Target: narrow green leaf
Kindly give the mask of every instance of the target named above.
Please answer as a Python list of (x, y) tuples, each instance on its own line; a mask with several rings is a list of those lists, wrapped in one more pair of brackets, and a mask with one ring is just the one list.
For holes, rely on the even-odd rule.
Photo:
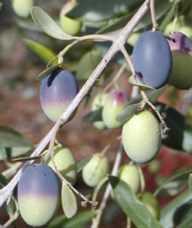
[(90, 51), (84, 54), (81, 58), (75, 69), (78, 79), (82, 80), (86, 80), (87, 79), (98, 64), (100, 61), (102, 57), (101, 52), (101, 50), (97, 48), (97, 49), (95, 48)]
[(141, 228), (153, 228), (151, 227), (159, 228), (163, 228), (160, 224), (151, 213), (145, 206), (141, 201), (139, 201), (135, 194), (132, 191), (127, 184), (115, 177), (110, 177), (109, 180), (111, 185), (113, 189), (114, 196), (116, 201), (126, 215), (129, 217), (136, 227)]
[(53, 38), (63, 40), (71, 40), (75, 39), (74, 37), (67, 34), (63, 32), (62, 28), (47, 14), (44, 10), (39, 7), (33, 7), (32, 10), (32, 17), (35, 23), (38, 24), (45, 33)]
[(57, 57), (56, 53), (54, 53), (51, 49), (40, 43), (36, 41), (34, 41), (30, 39), (24, 39), (24, 41), (26, 44), (28, 48), (29, 48), (38, 56), (46, 63), (55, 59), (57, 59)]
[(139, 104), (128, 104), (122, 112), (117, 116), (117, 120), (121, 122), (124, 122), (129, 120), (136, 112), (139, 106)]
[(169, 228), (173, 228), (174, 226), (174, 220), (173, 220), (176, 210), (184, 204), (192, 200), (192, 194), (191, 190), (186, 190), (186, 191), (182, 193), (177, 197), (173, 200), (161, 210), (161, 212), (160, 221), (163, 227)]
[(90, 157), (86, 157), (85, 159), (80, 159), (82, 160), (78, 161), (76, 165), (77, 173), (80, 173), (83, 168), (88, 162), (90, 159)]
[(30, 147), (32, 146), (31, 142), (27, 139), (21, 134), (15, 130), (9, 127), (4, 126), (0, 126), (0, 146), (3, 147), (9, 148), (12, 147)]
[(83, 117), (83, 120), (90, 123), (94, 123), (96, 121), (101, 121), (102, 119), (102, 108), (99, 108), (99, 109), (92, 111), (91, 111)]
[(77, 202), (76, 195), (74, 193), (67, 184), (63, 182), (62, 185), (61, 196), (62, 208), (66, 217), (69, 218), (73, 217), (77, 212), (78, 208), (77, 206)]
[(53, 220), (48, 226), (48, 228), (80, 228), (81, 226), (85, 227), (83, 226), (90, 221), (95, 217), (95, 212), (90, 210), (88, 211), (81, 212), (74, 216), (73, 218), (69, 219), (68, 219), (64, 216), (60, 216)]
[(155, 193), (155, 195), (159, 194), (161, 190), (162, 190), (167, 187), (166, 186), (168, 183), (169, 185), (169, 183), (181, 178), (188, 176), (189, 173), (192, 173), (192, 168), (185, 168), (187, 169), (183, 169), (176, 172), (176, 173), (169, 177), (164, 181), (163, 182), (156, 190)]

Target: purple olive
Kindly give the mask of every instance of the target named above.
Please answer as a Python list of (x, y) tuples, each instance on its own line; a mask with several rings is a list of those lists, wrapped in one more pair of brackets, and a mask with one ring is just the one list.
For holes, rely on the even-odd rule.
[(165, 85), (168, 80), (172, 65), (172, 57), (171, 53), (170, 48), (166, 39), (161, 33), (157, 31), (153, 32), (151, 31), (147, 31), (142, 34), (136, 44), (133, 50), (133, 56), (132, 54), (133, 63), (138, 79), (142, 82), (154, 88), (158, 88), (163, 86), (164, 85)]
[(47, 116), (48, 118), (54, 122), (57, 120), (66, 109), (76, 95), (78, 91), (78, 85), (75, 76), (70, 72), (66, 70), (63, 70), (59, 68), (54, 71), (49, 75), (43, 79), (42, 79), (40, 87), (40, 100), (41, 106), (44, 112)]
[(52, 217), (57, 209), (59, 197), (59, 183), (57, 177), (52, 169), (46, 165), (42, 164), (36, 164), (34, 165), (30, 165), (24, 168), (22, 175), (18, 184), (18, 203), (19, 209), (21, 216), (25, 222), (29, 225), (34, 226), (41, 226), (46, 224)]

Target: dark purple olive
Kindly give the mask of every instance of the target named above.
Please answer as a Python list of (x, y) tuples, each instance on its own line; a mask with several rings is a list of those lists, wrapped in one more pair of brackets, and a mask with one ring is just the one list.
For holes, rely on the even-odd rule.
[(133, 50), (133, 56), (132, 54), (133, 64), (139, 80), (144, 83), (154, 88), (158, 88), (163, 86), (164, 85), (165, 85), (168, 80), (172, 65), (172, 57), (171, 53), (170, 48), (167, 41), (161, 33), (157, 31), (153, 32), (151, 31), (147, 31), (142, 34), (136, 44)]
[(57, 69), (49, 75), (43, 79), (42, 79), (40, 87), (40, 100), (41, 106), (44, 112), (47, 116), (48, 118), (54, 122), (57, 120), (66, 109), (67, 107), (76, 95), (78, 91), (78, 85), (75, 76), (70, 72), (66, 70), (58, 69)]
[(57, 177), (52, 169), (46, 165), (42, 164), (38, 164), (34, 165), (31, 165), (24, 168), (22, 175), (18, 184), (18, 203), (19, 209), (21, 216), (26, 223), (31, 226), (41, 226), (46, 224), (52, 217), (57, 209), (59, 197), (59, 183)]

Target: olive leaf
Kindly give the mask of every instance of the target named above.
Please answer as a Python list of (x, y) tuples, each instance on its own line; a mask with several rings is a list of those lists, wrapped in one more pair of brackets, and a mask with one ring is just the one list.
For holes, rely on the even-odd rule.
[(53, 38), (61, 40), (72, 40), (76, 39), (74, 37), (69, 35), (65, 33), (57, 23), (47, 14), (44, 10), (39, 7), (33, 7), (31, 12), (32, 16), (33, 19), (35, 23), (41, 27), (41, 28), (45, 33)]
[(81, 228), (81, 227), (84, 228), (86, 223), (87, 223), (92, 220), (95, 216), (95, 212), (91, 210), (87, 211), (80, 212), (72, 218), (68, 219), (63, 215), (56, 218), (48, 225), (48, 228)]
[(95, 48), (90, 51), (89, 51), (83, 55), (78, 63), (75, 68), (78, 79), (83, 80), (89, 79), (88, 78), (92, 72), (101, 60), (102, 56), (101, 50), (99, 48)]
[(51, 49), (40, 43), (36, 41), (29, 39), (24, 39), (24, 41), (27, 47), (30, 49), (37, 55), (46, 63), (55, 59), (57, 59), (57, 57), (56, 53), (54, 53)]
[(94, 123), (96, 121), (101, 121), (102, 119), (102, 108), (99, 108), (99, 109), (92, 111), (87, 114), (83, 117), (83, 120), (90, 123)]
[(169, 203), (164, 207), (161, 211), (160, 221), (163, 227), (169, 228), (173, 228), (174, 226), (174, 215), (178, 209), (179, 208), (183, 205), (192, 200), (192, 194), (191, 190), (186, 190), (186, 191), (182, 193)]
[(151, 227), (159, 228), (163, 228), (160, 224), (142, 202), (138, 200), (136, 196), (127, 184), (120, 180), (116, 177), (110, 177), (109, 180), (113, 190), (115, 200), (126, 215), (133, 222), (136, 227), (143, 228), (153, 228)]
[(77, 212), (78, 208), (77, 205), (77, 201), (76, 197), (74, 193), (67, 184), (63, 182), (62, 185), (61, 196), (62, 208), (66, 217), (69, 218), (73, 217)]
[(4, 126), (0, 126), (0, 146), (3, 147), (30, 147), (32, 146), (31, 142), (27, 139), (21, 134), (15, 130), (9, 127)]
[(81, 160), (77, 162), (76, 167), (77, 173), (80, 173), (84, 166), (88, 163), (91, 158), (91, 156), (90, 156), (88, 157), (87, 157), (83, 159), (81, 159)]

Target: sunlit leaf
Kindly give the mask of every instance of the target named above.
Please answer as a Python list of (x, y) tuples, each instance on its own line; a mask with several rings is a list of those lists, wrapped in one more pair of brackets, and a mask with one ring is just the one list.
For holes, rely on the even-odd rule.
[(88, 211), (81, 212), (74, 216), (73, 218), (69, 219), (68, 219), (64, 216), (62, 216), (58, 217), (51, 222), (48, 226), (48, 228), (80, 228), (81, 226), (85, 227), (85, 224), (89, 222), (90, 221), (95, 217), (95, 212), (90, 210)]
[(55, 59), (57, 59), (56, 53), (54, 53), (51, 49), (40, 43), (39, 42), (28, 39), (24, 39), (25, 42), (28, 48), (29, 48), (46, 63)]
[(113, 189), (114, 196), (116, 201), (126, 215), (128, 217), (129, 217), (136, 227), (143, 228), (151, 228), (153, 227), (158, 228), (162, 228), (162, 227), (152, 214), (145, 206), (141, 201), (139, 201), (137, 197), (132, 191), (127, 184), (115, 177), (110, 177), (109, 180), (111, 185)]
[(76, 195), (74, 193), (66, 183), (62, 183), (61, 197), (62, 207), (63, 210), (66, 217), (69, 218), (73, 217), (77, 212), (78, 208), (77, 207), (77, 202)]
[(63, 31), (59, 25), (42, 9), (39, 7), (33, 7), (32, 10), (32, 17), (35, 23), (38, 24), (45, 33), (53, 38), (63, 40), (72, 40), (75, 38), (71, 36), (63, 32)]

